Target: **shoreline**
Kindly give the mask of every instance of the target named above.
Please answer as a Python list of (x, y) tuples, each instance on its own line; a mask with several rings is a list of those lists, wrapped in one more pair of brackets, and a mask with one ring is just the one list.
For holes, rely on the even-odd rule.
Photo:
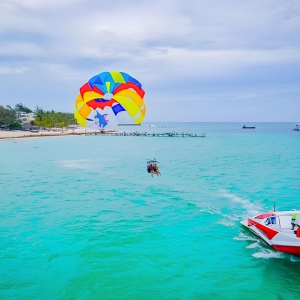
[[(99, 133), (99, 130), (79, 130), (75, 130), (73, 131), (67, 130), (63, 132), (40, 132), (36, 133), (28, 131), (0, 131), (0, 141), (3, 140), (12, 140), (16, 139), (33, 138), (55, 137), (73, 136), (86, 135), (86, 134)], [(116, 132), (118, 132), (114, 130), (109, 130), (111, 131), (107, 131), (107, 133)]]

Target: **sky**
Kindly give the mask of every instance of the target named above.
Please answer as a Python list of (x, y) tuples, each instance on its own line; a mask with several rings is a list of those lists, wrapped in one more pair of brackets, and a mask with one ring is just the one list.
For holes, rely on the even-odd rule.
[(93, 76), (105, 71), (121, 71), (129, 74), (141, 82), (146, 93), (145, 100), (148, 109), (145, 121), (212, 122), (300, 122), (300, 0), (193, 0), (159, 0), (125, 0), (0, 0), (0, 105), (14, 105), (20, 102), (32, 108), (38, 106), (48, 110), (72, 112), (79, 88)]

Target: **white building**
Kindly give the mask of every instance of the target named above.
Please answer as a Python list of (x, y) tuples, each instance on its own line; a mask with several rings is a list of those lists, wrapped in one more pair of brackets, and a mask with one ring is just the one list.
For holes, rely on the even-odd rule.
[(18, 112), (17, 112), (16, 116), (17, 120), (22, 122), (23, 123), (30, 123), (30, 121), (34, 121), (36, 116), (34, 113)]

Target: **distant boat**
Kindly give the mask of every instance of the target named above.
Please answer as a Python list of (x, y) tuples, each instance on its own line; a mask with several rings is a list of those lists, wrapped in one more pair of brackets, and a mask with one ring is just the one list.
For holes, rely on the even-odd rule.
[(300, 131), (299, 124), (294, 125), (297, 126), (292, 130), (295, 131)]
[(252, 126), (245, 126), (245, 125), (241, 128), (244, 129), (255, 129), (255, 126), (251, 127)]

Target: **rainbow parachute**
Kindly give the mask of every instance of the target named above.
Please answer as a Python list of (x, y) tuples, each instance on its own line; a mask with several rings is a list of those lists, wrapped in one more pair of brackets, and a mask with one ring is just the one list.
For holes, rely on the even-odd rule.
[(107, 127), (113, 127), (119, 124), (141, 124), (146, 114), (146, 106), (143, 100), (145, 93), (140, 82), (124, 72), (110, 71), (112, 72), (104, 72), (91, 78), (91, 79), (80, 88), (80, 92), (76, 99), (74, 115), (77, 120), (77, 123), (86, 128), (97, 129)]

